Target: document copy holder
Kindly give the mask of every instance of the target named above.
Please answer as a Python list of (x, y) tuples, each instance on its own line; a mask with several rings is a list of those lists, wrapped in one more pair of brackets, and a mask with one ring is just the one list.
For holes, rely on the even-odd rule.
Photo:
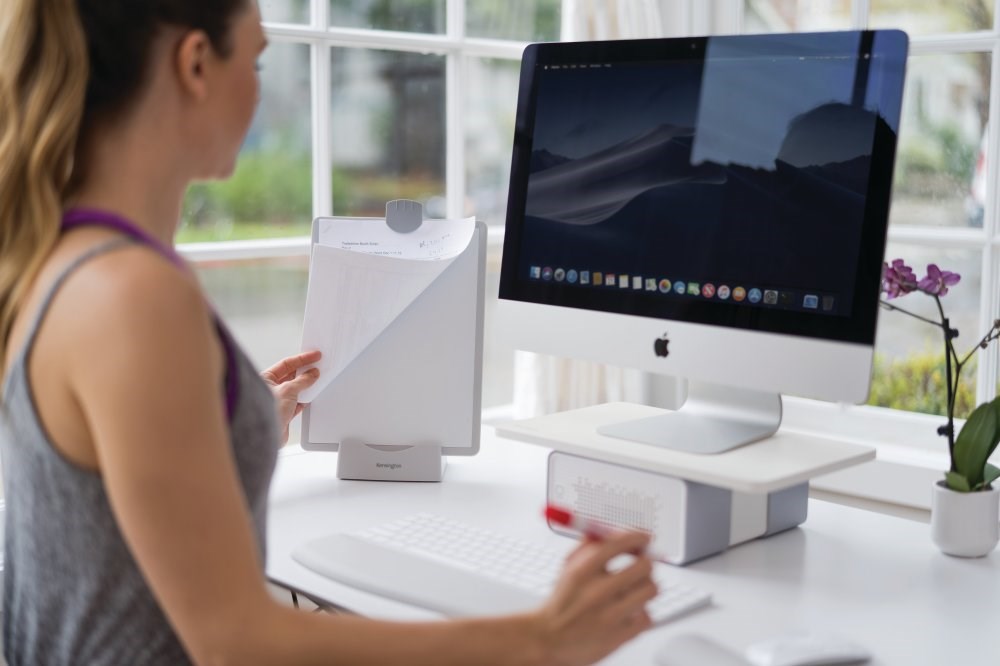
[[(476, 222), (466, 248), (418, 295), (307, 405), (303, 412), (302, 447), (308, 450), (338, 451), (338, 478), (410, 481), (441, 481), (446, 455), (472, 455), (478, 452), (480, 435), (486, 225)], [(386, 220), (370, 219), (371, 224), (387, 224), (404, 242), (406, 234), (421, 225), (422, 207), (414, 221), (413, 208), (421, 205), (415, 202), (389, 202)], [(322, 221), (337, 218), (316, 218), (312, 232), (313, 260)], [(357, 260), (356, 252), (338, 249), (335, 258)], [(341, 312), (338, 317), (360, 318), (365, 312)], [(326, 288), (322, 284), (314, 284), (311, 264), (309, 290)], [(393, 208), (406, 214), (393, 217)], [(371, 269), (378, 270), (379, 262), (374, 262)]]

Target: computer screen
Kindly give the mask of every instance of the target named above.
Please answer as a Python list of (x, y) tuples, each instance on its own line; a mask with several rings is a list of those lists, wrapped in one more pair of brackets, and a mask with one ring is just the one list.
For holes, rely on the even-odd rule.
[(500, 292), (508, 313), (517, 313), (519, 347), (625, 365), (746, 390), (859, 402), (867, 397), (908, 40), (900, 31), (854, 31), (530, 45), (522, 62)]

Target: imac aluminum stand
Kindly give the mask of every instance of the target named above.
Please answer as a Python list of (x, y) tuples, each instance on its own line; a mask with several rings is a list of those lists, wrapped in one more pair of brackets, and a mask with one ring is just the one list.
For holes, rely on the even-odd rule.
[(772, 436), (777, 432), (783, 414), (780, 394), (741, 389), (704, 383), (689, 382), (687, 400), (678, 411), (651, 417), (604, 425), (597, 429), (601, 435), (692, 453), (717, 454)]
[(356, 441), (345, 441), (340, 443), (337, 466), (337, 477), (343, 479), (395, 481), (438, 482), (442, 480), (446, 464), (446, 458), (442, 453), (442, 447), (438, 445), (392, 446), (383, 446), (371, 445)]

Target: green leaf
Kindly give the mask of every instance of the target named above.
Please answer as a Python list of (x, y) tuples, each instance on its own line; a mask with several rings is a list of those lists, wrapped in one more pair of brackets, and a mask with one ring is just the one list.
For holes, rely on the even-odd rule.
[(967, 479), (971, 487), (982, 481), (984, 467), (994, 444), (994, 438), (997, 432), (997, 416), (993, 403), (984, 403), (975, 409), (970, 416), (956, 439), (954, 450), (955, 470)]
[(985, 465), (984, 478), (984, 487), (991, 484), (1000, 477), (1000, 468), (988, 463)]
[(968, 480), (963, 476), (955, 472), (948, 471), (946, 474), (946, 483), (949, 489), (960, 492), (970, 492), (971, 490)]
[(987, 459), (992, 455), (1000, 441), (1000, 397), (996, 397), (990, 404), (997, 420), (997, 429), (992, 439), (992, 443), (987, 452)]

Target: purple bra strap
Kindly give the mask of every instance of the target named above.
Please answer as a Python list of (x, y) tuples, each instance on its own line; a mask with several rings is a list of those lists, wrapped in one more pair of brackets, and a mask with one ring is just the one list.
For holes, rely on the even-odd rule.
[[(97, 226), (113, 229), (153, 249), (181, 270), (189, 272), (190, 268), (174, 248), (164, 244), (144, 230), (125, 218), (112, 212), (97, 209), (73, 208), (64, 213), (61, 226), (63, 231), (86, 226)], [(226, 355), (226, 407), (227, 417), (231, 422), (238, 398), (239, 380), (238, 375), (239, 369), (234, 344), (218, 316), (213, 313), (215, 326)]]
[(61, 226), (63, 231), (86, 226), (98, 226), (116, 230), (152, 248), (182, 270), (189, 271), (188, 266), (177, 252), (171, 247), (164, 244), (144, 230), (125, 218), (114, 213), (97, 209), (73, 208), (64, 213)]

